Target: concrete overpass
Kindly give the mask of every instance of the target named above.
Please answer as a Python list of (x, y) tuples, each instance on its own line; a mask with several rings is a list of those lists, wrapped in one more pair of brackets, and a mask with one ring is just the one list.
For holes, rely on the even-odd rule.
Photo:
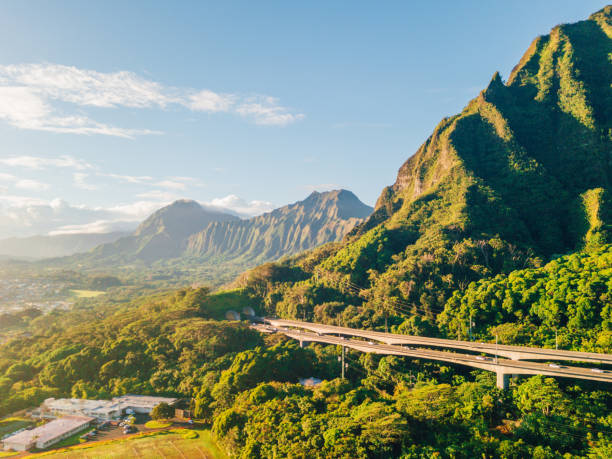
[(364, 338), (369, 340), (378, 341), (386, 344), (415, 345), (433, 347), (439, 347), (479, 353), (484, 353), (508, 358), (514, 360), (536, 360), (571, 361), (595, 363), (612, 365), (612, 354), (593, 353), (585, 352), (537, 348), (533, 347), (496, 344), (465, 341), (388, 333), (313, 323), (295, 320), (264, 318), (263, 322), (278, 328), (284, 328), (291, 327), (309, 330), (322, 334), (332, 334)]
[(254, 324), (250, 327), (264, 333), (281, 333), (300, 342), (301, 346), (310, 342), (314, 342), (337, 345), (365, 352), (387, 355), (394, 355), (452, 363), (495, 372), (497, 376), (497, 386), (504, 390), (508, 388), (510, 376), (522, 374), (527, 375), (541, 375), (557, 377), (563, 377), (612, 383), (612, 372), (598, 369), (594, 369), (503, 359), (443, 351), (376, 343), (372, 341), (366, 341), (285, 328), (280, 328), (264, 324)]

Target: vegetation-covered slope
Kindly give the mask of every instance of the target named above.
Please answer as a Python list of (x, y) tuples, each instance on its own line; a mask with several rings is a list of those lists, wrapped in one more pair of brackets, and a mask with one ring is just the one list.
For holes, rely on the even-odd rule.
[(555, 27), (549, 35), (537, 38), (504, 84), (496, 72), (489, 85), (457, 115), (442, 120), (419, 150), (401, 166), (396, 182), (382, 192), (372, 216), (340, 243), (297, 258), (286, 266), (299, 273), (300, 283), (278, 277), (267, 280), (260, 273), (251, 273), (271, 313), (312, 318), (318, 313), (314, 307), (324, 301), (335, 301), (334, 315), (351, 304), (378, 310), (374, 323), (384, 315), (424, 314), (432, 322), (454, 292), (464, 290), (471, 282), (514, 270), (539, 266), (556, 254), (595, 249), (610, 240), (612, 160), (612, 7), (606, 7), (583, 22)]
[(279, 258), (284, 255), (296, 253), (333, 241), (341, 240), (353, 227), (371, 214), (372, 208), (362, 203), (352, 192), (345, 190), (337, 190), (323, 193), (314, 192), (305, 200), (283, 207), (248, 220), (210, 223), (205, 229), (189, 238), (187, 253), (195, 256), (261, 262)]
[(179, 200), (166, 207), (161, 208), (141, 223), (134, 233), (113, 243), (102, 245), (93, 250), (91, 254), (81, 258), (87, 263), (98, 264), (117, 262), (125, 263), (139, 260), (148, 263), (161, 259), (179, 257), (184, 250), (189, 236), (199, 231), (213, 221), (239, 221), (237, 216), (203, 207), (195, 201), (185, 200)]

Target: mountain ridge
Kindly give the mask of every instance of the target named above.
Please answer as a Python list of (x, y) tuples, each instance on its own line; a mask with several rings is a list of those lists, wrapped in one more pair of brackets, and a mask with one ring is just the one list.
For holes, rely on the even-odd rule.
[[(320, 283), (334, 290), (335, 313), (354, 311), (338, 320), (358, 321), (354, 316), (364, 315), (366, 323), (379, 323), (396, 305), (425, 316), (431, 328), (453, 292), (460, 292), (473, 282), (522, 269), (540, 266), (559, 255), (582, 250), (590, 250), (612, 241), (612, 102), (612, 6), (607, 6), (580, 23), (559, 25), (533, 41), (505, 83), (496, 71), (487, 86), (457, 114), (442, 119), (419, 149), (400, 166), (395, 182), (382, 190), (371, 216), (353, 229), (341, 243), (297, 256), (276, 268), (260, 267), (242, 277), (242, 286), (249, 288), (250, 279), (260, 285), (270, 284), (262, 301), (274, 298), (277, 306), (265, 313), (289, 317), (314, 318), (324, 310), (318, 307)], [(348, 282), (362, 290), (359, 296), (347, 294), (342, 286)], [(375, 317), (351, 309), (350, 305), (365, 306)]]
[(192, 200), (179, 200), (158, 210), (142, 222), (133, 233), (112, 243), (100, 245), (87, 254), (70, 259), (68, 263), (76, 263), (85, 268), (112, 265), (119, 266), (132, 264), (145, 267), (161, 262), (173, 264), (183, 262), (187, 265), (230, 262), (235, 265), (242, 263), (251, 264), (268, 261), (309, 249), (324, 243), (338, 240), (370, 214), (372, 208), (362, 203), (352, 192), (345, 190), (337, 190), (326, 192), (313, 192), (305, 199), (249, 219), (241, 219), (234, 215), (203, 206)]
[[(268, 260), (295, 253), (329, 242), (339, 240), (360, 221), (371, 213), (372, 208), (364, 204), (349, 190), (335, 190), (330, 192), (320, 193), (315, 191), (304, 200), (290, 204), (247, 220), (227, 222), (213, 222), (204, 230), (191, 236), (188, 243), (187, 253), (196, 256), (217, 256), (221, 255), (225, 258), (239, 258), (251, 261)], [(283, 229), (279, 234), (277, 228)]]

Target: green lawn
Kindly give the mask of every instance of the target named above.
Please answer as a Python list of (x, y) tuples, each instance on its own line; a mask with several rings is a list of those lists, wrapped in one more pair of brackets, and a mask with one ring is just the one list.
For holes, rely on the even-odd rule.
[(140, 458), (195, 459), (199, 458), (206, 459), (227, 459), (226, 455), (221, 452), (212, 439), (209, 430), (197, 430), (198, 437), (194, 439), (184, 438), (186, 429), (172, 429), (167, 431), (163, 431), (140, 437), (136, 437), (114, 440), (97, 444), (85, 444), (56, 452), (51, 451), (35, 455), (34, 457), (44, 456), (45, 458), (62, 459), (107, 459)]
[(91, 298), (99, 296), (105, 294), (105, 292), (104, 291), (84, 290), (78, 290), (72, 289), (74, 290), (70, 290), (72, 294), (78, 298)]
[(22, 428), (28, 427), (34, 424), (34, 422), (28, 419), (24, 418), (17, 417), (7, 418), (0, 420), (0, 438), (7, 434), (14, 432)]

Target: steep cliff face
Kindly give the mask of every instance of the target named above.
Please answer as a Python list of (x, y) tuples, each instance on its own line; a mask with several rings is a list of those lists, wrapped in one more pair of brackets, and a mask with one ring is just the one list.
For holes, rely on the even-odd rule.
[(110, 244), (105, 244), (98, 247), (88, 257), (98, 263), (106, 259), (127, 261), (138, 260), (145, 262), (151, 262), (162, 259), (179, 257), (186, 248), (188, 237), (215, 221), (225, 222), (230, 221), (239, 221), (238, 217), (212, 209), (205, 208), (196, 202), (189, 200), (179, 200), (157, 211), (140, 224), (134, 233)]
[(375, 310), (393, 304), (433, 319), (453, 293), (463, 291), (471, 282), (520, 269), (539, 266), (553, 256), (586, 248), (590, 250), (612, 241), (612, 207), (610, 203), (612, 170), (612, 7), (606, 7), (585, 21), (556, 27), (548, 35), (536, 38), (504, 84), (498, 72), (494, 74), (488, 86), (457, 115), (443, 119), (415, 154), (400, 167), (395, 183), (383, 190), (370, 217), (352, 231), (341, 243), (325, 251), (315, 251), (292, 260), (292, 268), (302, 272), (301, 283), (294, 285), (289, 277), (284, 285), (278, 314), (291, 314), (290, 305), (306, 295), (303, 279), (309, 277), (311, 296), (316, 299), (318, 282), (338, 286), (338, 298), (345, 294), (341, 285), (352, 285), (366, 292), (358, 298), (347, 299), (348, 304), (359, 304), (363, 295)]
[(612, 176), (612, 60), (611, 7), (606, 7), (585, 21), (556, 27), (550, 34), (535, 39), (504, 85), (497, 72), (488, 86), (458, 115), (442, 120), (433, 133), (414, 155), (400, 168), (396, 182), (382, 192), (372, 217), (354, 233), (361, 234), (378, 225), (405, 227), (417, 233), (417, 239), (424, 237), (432, 230), (449, 229), (455, 236), (480, 238), (498, 235), (504, 239), (528, 246), (545, 256), (577, 248), (583, 244), (589, 228), (577, 232), (575, 219), (570, 218), (584, 202), (579, 196), (598, 188), (609, 189)]
[(238, 259), (246, 261), (260, 261), (269, 260), (315, 247), (327, 242), (339, 240), (357, 224), (370, 215), (372, 208), (364, 204), (352, 193), (345, 189), (323, 193), (314, 192), (306, 199), (248, 220), (211, 223), (202, 231), (189, 237), (186, 254), (202, 257), (220, 257), (226, 259)]

